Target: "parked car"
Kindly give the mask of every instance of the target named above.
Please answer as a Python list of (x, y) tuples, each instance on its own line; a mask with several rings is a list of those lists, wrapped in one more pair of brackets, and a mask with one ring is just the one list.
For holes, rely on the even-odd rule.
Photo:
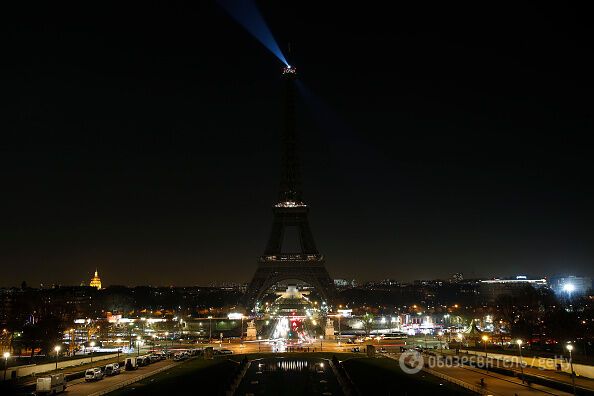
[(136, 357), (127, 357), (125, 363), (125, 370), (129, 371), (131, 370), (135, 370), (138, 368), (137, 361)]
[(120, 374), (120, 368), (118, 363), (114, 363), (112, 364), (105, 365), (104, 372), (106, 376), (111, 376)]
[(85, 373), (85, 381), (89, 382), (90, 381), (95, 381), (103, 379), (104, 374), (103, 373), (100, 368), (96, 367), (97, 368), (87, 369)]
[(41, 378), (37, 378), (36, 387), (36, 395), (45, 394), (54, 394), (59, 393), (65, 391), (66, 387), (66, 382), (64, 378), (64, 374), (60, 373)]
[(380, 348), (379, 348), (377, 352), (382, 353), (386, 353), (388, 352), (386, 348), (382, 347)]
[(355, 347), (351, 349), (351, 352), (360, 352), (360, 348), (359, 347)]
[(204, 348), (194, 348), (189, 351), (192, 356), (200, 356), (204, 354)]
[(188, 358), (189, 358), (189, 353), (185, 352), (180, 352), (175, 354), (173, 358), (174, 361), (179, 361), (184, 360)]

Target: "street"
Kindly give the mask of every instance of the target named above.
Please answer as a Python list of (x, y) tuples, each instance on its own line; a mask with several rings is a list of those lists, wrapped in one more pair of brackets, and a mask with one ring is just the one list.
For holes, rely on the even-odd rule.
[(180, 363), (170, 360), (164, 360), (132, 371), (128, 371), (122, 370), (120, 374), (112, 377), (105, 377), (101, 380), (94, 382), (86, 382), (83, 380), (79, 380), (73, 381), (74, 384), (68, 386), (67, 390), (68, 396), (85, 396), (99, 393), (108, 390), (112, 390), (119, 385), (133, 381), (136, 379), (138, 380), (145, 376), (153, 374), (163, 369), (174, 367)]

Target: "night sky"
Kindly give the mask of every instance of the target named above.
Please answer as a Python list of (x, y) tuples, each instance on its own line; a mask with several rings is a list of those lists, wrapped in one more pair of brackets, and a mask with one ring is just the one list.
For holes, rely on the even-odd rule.
[[(309, 222), (332, 277), (407, 280), (444, 277), (460, 271), (467, 277), (570, 274), (594, 276), (593, 154), (590, 142), (593, 129), (592, 73), (594, 69), (590, 13), (560, 4), (545, 9), (540, 2), (527, 6), (471, 8), (459, 6), (382, 9), (384, 3), (276, 2), (257, 3), (282, 49), (292, 42), (290, 62), (298, 68), (303, 89), (298, 105), (304, 196), (311, 209)], [(0, 285), (76, 284), (89, 280), (96, 266), (105, 284), (200, 285), (222, 280), (248, 282), (268, 239), (279, 176), (282, 83), (279, 75), (283, 64), (214, 2), (191, 2), (157, 7), (148, 2), (130, 4), (102, 2), (60, 6), (53, 2), (45, 9), (32, 7), (3, 12), (1, 79), (3, 98), (0, 149), (0, 262), (3, 267)]]

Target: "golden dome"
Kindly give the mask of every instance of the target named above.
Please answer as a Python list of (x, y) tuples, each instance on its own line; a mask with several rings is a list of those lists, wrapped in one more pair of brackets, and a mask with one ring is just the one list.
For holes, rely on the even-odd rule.
[(96, 270), (94, 274), (94, 276), (91, 280), (89, 285), (90, 287), (94, 287), (98, 289), (101, 289), (101, 281), (98, 275), (98, 271)]

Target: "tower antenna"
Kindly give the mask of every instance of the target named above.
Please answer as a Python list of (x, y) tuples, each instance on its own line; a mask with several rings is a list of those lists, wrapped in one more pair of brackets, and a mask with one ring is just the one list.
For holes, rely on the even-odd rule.
[(288, 67), (291, 63), (292, 57), (292, 46), (290, 40), (287, 44), (287, 59)]

